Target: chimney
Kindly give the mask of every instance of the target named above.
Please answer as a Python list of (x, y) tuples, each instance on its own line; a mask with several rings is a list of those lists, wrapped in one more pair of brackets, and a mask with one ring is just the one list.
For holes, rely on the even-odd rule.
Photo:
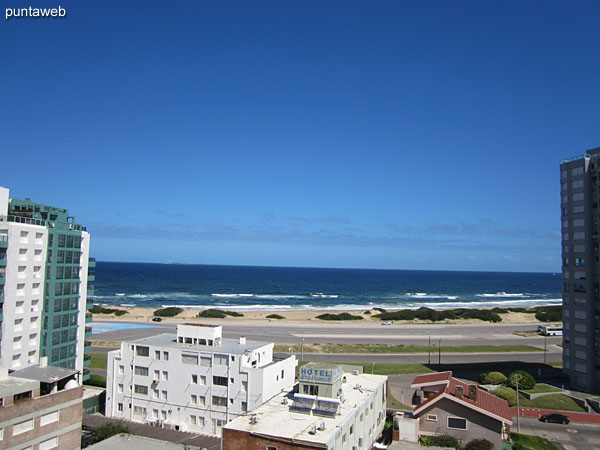
[(47, 365), (48, 357), (46, 356), (39, 358), (39, 367), (46, 367)]
[(463, 387), (459, 385), (458, 385), (456, 386), (455, 387), (455, 397), (459, 399), (463, 399)]
[(239, 344), (242, 345), (246, 344), (246, 337), (244, 336), (240, 336), (239, 339)]
[(476, 385), (469, 385), (469, 396), (472, 401), (476, 402), (477, 400), (477, 390), (478, 390)]

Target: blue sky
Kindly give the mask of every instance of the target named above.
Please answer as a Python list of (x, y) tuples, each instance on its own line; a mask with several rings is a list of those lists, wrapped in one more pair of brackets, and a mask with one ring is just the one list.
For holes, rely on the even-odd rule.
[[(65, 19), (13, 19), (0, 23), (0, 130), (1, 185), (11, 188), (11, 195), (65, 207), (93, 234), (92, 252), (99, 260), (228, 264), (461, 270), (560, 271), (559, 162), (600, 145), (600, 38), (597, 31), (600, 2), (294, 1), (226, 2), (87, 1), (60, 1), (68, 13)], [(2, 7), (30, 6), (24, 1), (6, 0)], [(36, 6), (59, 4), (41, 0)]]

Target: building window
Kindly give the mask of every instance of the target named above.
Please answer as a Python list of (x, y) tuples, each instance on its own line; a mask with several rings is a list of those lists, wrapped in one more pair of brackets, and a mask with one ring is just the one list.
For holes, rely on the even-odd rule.
[(164, 351), (163, 354), (163, 359), (166, 361), (170, 360), (169, 359), (169, 353), (166, 351)]
[(190, 403), (193, 405), (197, 405), (197, 395), (193, 395), (193, 393), (190, 398)]
[(213, 376), (213, 385), (222, 386), (226, 386), (228, 385), (227, 381), (227, 377), (215, 376)]
[(44, 426), (51, 423), (55, 422), (59, 420), (59, 412), (58, 410), (50, 413), (45, 414), (41, 416), (40, 421), (40, 426)]
[(33, 419), (30, 419), (17, 423), (13, 425), (13, 436), (15, 436), (24, 433), (33, 429), (34, 427), (33, 423)]
[(161, 392), (162, 400), (167, 400), (167, 391), (163, 390)]
[(210, 357), (201, 357), (200, 360), (200, 364), (201, 366), (210, 367), (212, 366), (212, 362)]
[(124, 367), (123, 365), (119, 365), (118, 373), (121, 375), (125, 374), (124, 373)]
[(467, 423), (466, 419), (462, 418), (452, 417), (448, 417), (447, 420), (447, 427), (450, 428), (455, 429), (466, 430), (467, 428)]
[(199, 396), (198, 401), (199, 399), (199, 405), (200, 405), (204, 406), (205, 404), (205, 396)]
[(135, 385), (134, 388), (134, 392), (137, 394), (143, 395), (147, 395), (148, 393), (148, 388), (147, 386), (139, 385)]
[(304, 394), (313, 395), (318, 395), (318, 386), (316, 385), (303, 385), (303, 392)]
[(167, 371), (163, 371), (162, 374), (162, 379), (165, 381), (169, 380), (168, 379), (168, 373)]
[(206, 385), (206, 376), (202, 375), (200, 377), (200, 384), (202, 385)]
[(146, 415), (146, 407), (134, 406), (134, 411), (132, 412), (136, 415)]
[(118, 393), (123, 393), (123, 384), (118, 384)]
[(198, 384), (198, 376), (196, 374), (192, 374), (191, 377), (191, 383), (194, 384)]
[(212, 402), (213, 406), (227, 406), (227, 398), (223, 397), (216, 396), (212, 396)]
[(243, 391), (247, 391), (248, 387), (248, 382), (246, 381), (242, 381), (241, 386), (241, 390)]
[(118, 403), (117, 408), (118, 412), (123, 412), (123, 403)]
[(215, 354), (214, 357), (214, 363), (218, 365), (228, 365), (229, 359), (227, 355), (217, 354)]
[(158, 399), (159, 397), (159, 390), (155, 389), (153, 389), (152, 392), (153, 395), (151, 396), (155, 399)]
[(189, 354), (183, 353), (181, 354), (182, 362), (183, 364), (192, 365), (198, 365), (198, 354)]
[(155, 358), (156, 360), (160, 360), (161, 358), (161, 352), (157, 350), (155, 352)]
[(433, 414), (427, 414), (426, 416), (426, 420), (429, 421), (437, 422), (437, 415)]
[(247, 411), (247, 402), (241, 402), (241, 409), (243, 413), (246, 413)]
[(135, 375), (146, 376), (148, 376), (148, 369), (147, 367), (137, 366), (135, 368)]
[(267, 445), (266, 448), (266, 450), (277, 450), (277, 447), (275, 446)]
[(350, 427), (349, 434), (352, 435), (353, 433), (354, 428), (352, 424)]
[(56, 436), (54, 437), (49, 439), (39, 443), (39, 450), (48, 450), (59, 447), (58, 446), (58, 437)]
[(149, 355), (149, 347), (143, 346), (136, 346), (136, 355), (139, 356), (144, 357), (148, 357)]
[(190, 421), (191, 425), (194, 425), (195, 426), (197, 422), (196, 421), (196, 416), (192, 415), (190, 417)]

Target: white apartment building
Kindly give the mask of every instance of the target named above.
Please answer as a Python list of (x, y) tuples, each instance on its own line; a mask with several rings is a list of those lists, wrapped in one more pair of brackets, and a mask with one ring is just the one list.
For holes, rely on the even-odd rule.
[(0, 295), (2, 310), (2, 318), (0, 344), (0, 365), (12, 370), (21, 369), (38, 363), (40, 354), (40, 342), (45, 281), (45, 267), (48, 233), (44, 221), (24, 218), (13, 218), (9, 221), (8, 209), (9, 205), (9, 190), (0, 186)]
[(253, 410), (281, 392), (289, 390), (294, 384), (297, 361), (294, 355), (278, 360), (273, 357), (274, 344), (246, 340), (244, 336), (236, 340), (222, 338), (222, 326), (190, 323), (177, 324), (177, 334), (164, 334), (122, 343), (120, 349), (108, 353), (107, 376), (106, 416), (126, 419), (179, 430), (220, 435), (222, 427), (230, 421)]
[(355, 369), (344, 373), (342, 366), (317, 363), (309, 363), (300, 369), (298, 389), (281, 393), (255, 410), (247, 417), (240, 417), (229, 423), (223, 428), (222, 439), (222, 450), (255, 449), (277, 450), (282, 449), (365, 450), (372, 448), (385, 427), (387, 394), (386, 389), (387, 377), (378, 375), (364, 374)]

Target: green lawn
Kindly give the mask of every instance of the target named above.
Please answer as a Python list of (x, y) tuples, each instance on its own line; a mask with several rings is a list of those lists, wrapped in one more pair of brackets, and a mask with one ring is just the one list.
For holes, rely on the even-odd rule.
[(511, 433), (511, 436), (517, 450), (560, 450), (553, 443), (546, 439), (541, 437), (527, 435), (515, 433)]
[(102, 376), (96, 375), (90, 375), (90, 379), (84, 382), (84, 384), (93, 386), (102, 387), (106, 388), (106, 378)]
[(87, 367), (92, 368), (106, 369), (107, 365), (107, 355), (105, 354), (90, 354), (91, 360), (90, 365)]
[(521, 407), (531, 407), (545, 409), (562, 410), (580, 412), (588, 412), (582, 408), (571, 398), (561, 394), (550, 394), (552, 395), (543, 396), (530, 401), (520, 395), (519, 402)]
[[(299, 344), (276, 344), (274, 351), (279, 352), (288, 352), (299, 353), (302, 351), (305, 353), (359, 353), (364, 354), (368, 353), (377, 354), (402, 353), (427, 353), (430, 349), (433, 356), (438, 353), (438, 347), (432, 344), (431, 349), (425, 345), (397, 345), (375, 344), (307, 344), (303, 346)], [(543, 352), (542, 348), (526, 345), (476, 345), (446, 346), (442, 345), (441, 350), (442, 354), (449, 353), (498, 353), (521, 352)]]
[[(363, 364), (359, 363), (354, 364), (342, 363), (331, 361), (327, 361), (327, 364), (332, 364), (362, 366), (363, 368), (363, 372), (368, 374), (383, 375), (406, 374), (411, 374), (434, 373), (436, 371), (421, 364), (383, 364), (377, 363), (373, 365), (368, 363)], [(309, 363), (310, 362), (299, 362), (299, 367)]]
[(536, 384), (534, 388), (532, 389), (525, 390), (523, 391), (532, 394), (542, 393), (555, 392), (560, 392), (563, 390), (547, 384), (540, 383), (542, 384)]

